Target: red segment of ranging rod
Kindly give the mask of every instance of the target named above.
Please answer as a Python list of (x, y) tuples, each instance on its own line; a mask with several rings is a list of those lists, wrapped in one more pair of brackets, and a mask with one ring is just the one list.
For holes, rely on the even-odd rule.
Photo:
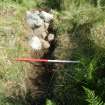
[(20, 61), (27, 62), (48, 62), (48, 59), (39, 59), (27, 58), (17, 58), (16, 61)]
[(16, 60), (16, 61), (20, 61), (29, 62), (46, 62), (59, 63), (80, 63), (80, 61), (76, 61), (66, 60), (55, 60), (43, 59), (39, 59), (27, 58), (19, 58), (17, 59)]

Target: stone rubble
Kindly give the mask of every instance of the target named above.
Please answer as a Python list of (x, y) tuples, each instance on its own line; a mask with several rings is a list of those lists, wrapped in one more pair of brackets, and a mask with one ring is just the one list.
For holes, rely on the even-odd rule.
[(46, 11), (41, 11), (35, 10), (37, 11), (32, 12), (34, 11), (27, 11), (26, 14), (26, 21), (28, 25), (33, 31), (33, 35), (29, 42), (29, 44), (33, 50), (37, 50), (48, 49), (50, 46), (50, 42), (54, 40), (55, 35), (53, 33), (49, 33), (48, 30), (50, 26), (51, 22), (52, 21), (54, 17), (53, 18), (53, 14), (45, 12)]
[(53, 19), (53, 15), (48, 13), (44, 11), (41, 11), (40, 16), (43, 20), (44, 18), (44, 21), (48, 23)]
[(48, 37), (48, 41), (50, 42), (54, 40), (54, 34), (49, 34)]
[(34, 29), (34, 28), (42, 26), (44, 23), (43, 21), (38, 14), (39, 13), (33, 13), (29, 11), (27, 11), (26, 16), (27, 20), (27, 24), (28, 24), (30, 28)]
[(41, 39), (42, 45), (42, 46), (44, 49), (48, 49), (50, 47), (50, 43), (47, 41), (43, 39)]
[(29, 43), (32, 49), (41, 50), (42, 48), (42, 44), (40, 40), (37, 36), (33, 36), (31, 40), (30, 39)]

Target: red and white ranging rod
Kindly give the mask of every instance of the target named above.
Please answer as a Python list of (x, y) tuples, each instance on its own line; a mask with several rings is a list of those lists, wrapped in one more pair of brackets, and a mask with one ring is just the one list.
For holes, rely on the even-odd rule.
[(43, 59), (39, 59), (27, 58), (17, 58), (16, 61), (31, 62), (45, 62), (58, 63), (80, 63), (80, 61), (76, 61), (68, 60), (55, 60)]

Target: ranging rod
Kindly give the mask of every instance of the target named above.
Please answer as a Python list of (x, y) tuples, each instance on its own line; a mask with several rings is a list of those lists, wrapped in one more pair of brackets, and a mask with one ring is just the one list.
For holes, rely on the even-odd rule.
[(20, 61), (23, 62), (21, 61), (26, 62), (45, 62), (58, 63), (80, 63), (80, 61), (76, 61), (68, 60), (56, 60), (44, 59), (40, 59), (28, 58), (17, 58), (16, 61)]

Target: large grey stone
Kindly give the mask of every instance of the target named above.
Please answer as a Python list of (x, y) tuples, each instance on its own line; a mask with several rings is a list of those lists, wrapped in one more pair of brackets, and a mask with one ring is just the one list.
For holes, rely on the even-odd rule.
[(41, 39), (42, 44), (43, 48), (44, 49), (48, 49), (50, 47), (50, 43), (48, 41)]
[(30, 41), (29, 39), (29, 43), (32, 49), (35, 50), (41, 50), (42, 48), (42, 43), (40, 39), (36, 36), (33, 36), (31, 39)]
[(35, 29), (33, 28), (39, 27), (44, 24), (43, 20), (42, 20), (38, 14), (39, 13), (33, 13), (29, 11), (27, 11), (26, 16), (26, 20), (30, 28)]
[(40, 16), (43, 20), (44, 19), (45, 22), (51, 22), (49, 21), (53, 20), (53, 15), (44, 11), (41, 11)]

